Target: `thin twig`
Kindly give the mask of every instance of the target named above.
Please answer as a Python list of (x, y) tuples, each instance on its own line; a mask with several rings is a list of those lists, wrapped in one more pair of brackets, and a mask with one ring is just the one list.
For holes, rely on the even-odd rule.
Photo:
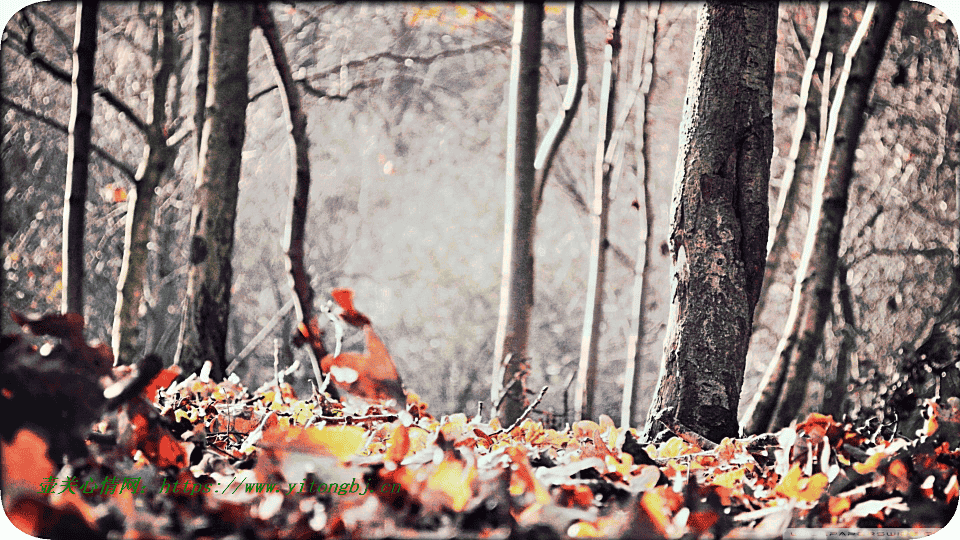
[(394, 414), (382, 414), (378, 415), (370, 415), (357, 417), (348, 415), (343, 417), (331, 416), (314, 416), (312, 420), (329, 423), (346, 423), (346, 424), (358, 422), (392, 422), (398, 419), (398, 415)]
[(494, 411), (498, 410), (505, 399), (509, 393), (513, 386), (519, 382), (518, 378), (514, 377), (510, 382), (503, 390), (493, 409)]
[[(25, 12), (21, 12), (21, 26), (26, 33), (24, 40), (24, 51), (17, 51), (39, 67), (63, 83), (72, 84), (72, 74), (61, 67), (54, 64), (37, 50), (34, 40), (36, 28)], [(101, 85), (94, 85), (93, 93), (99, 95), (119, 112), (126, 116), (128, 120), (142, 133), (146, 133), (148, 129), (145, 122), (125, 103), (109, 90)]]
[(502, 428), (490, 434), (492, 436), (504, 433), (509, 433), (523, 422), (541, 401), (549, 387), (548, 386), (544, 386), (539, 393), (538, 397), (536, 399), (508, 428), (504, 429)]
[[(5, 97), (0, 97), (0, 101), (23, 114), (30, 117), (63, 133), (68, 133), (69, 130), (67, 126), (39, 112), (27, 108), (20, 104)], [(132, 182), (136, 183), (136, 175), (134, 170), (114, 157), (105, 150), (95, 144), (91, 143), (93, 152), (115, 167), (122, 173)]]

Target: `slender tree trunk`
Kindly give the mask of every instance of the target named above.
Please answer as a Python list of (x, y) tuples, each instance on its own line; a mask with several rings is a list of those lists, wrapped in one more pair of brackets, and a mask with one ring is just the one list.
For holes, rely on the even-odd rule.
[(837, 354), (836, 369), (833, 376), (825, 385), (823, 405), (820, 411), (822, 414), (829, 415), (839, 418), (843, 411), (843, 407), (846, 396), (846, 389), (849, 376), (851, 355), (855, 350), (856, 345), (855, 334), (856, 325), (850, 289), (847, 279), (847, 268), (838, 260), (836, 275), (838, 288), (838, 296), (841, 312), (842, 323), (833, 325), (839, 326), (840, 344)]
[(542, 34), (543, 5), (539, 3), (516, 3), (508, 102), (505, 231), (500, 308), (494, 356), (494, 375), (492, 383), (493, 404), (500, 403), (496, 414), (504, 424), (512, 423), (521, 414), (527, 403), (525, 383), (529, 370), (527, 347), (529, 327), (534, 295), (534, 268), (533, 243), (535, 236), (535, 191), (536, 177), (534, 165), (536, 149)]
[(194, 125), (198, 165), (202, 138), (202, 132), (205, 121), (205, 109), (210, 57), (211, 18), (213, 5), (211, 1), (199, 0), (195, 3), (194, 18), (193, 62), (195, 103), (194, 114)]
[(124, 256), (118, 284), (118, 295), (115, 309), (112, 336), (112, 346), (115, 364), (131, 362), (144, 345), (140, 342), (140, 312), (149, 251), (147, 247), (153, 218), (153, 203), (157, 189), (165, 173), (171, 165), (174, 153), (166, 144), (166, 121), (167, 89), (174, 66), (177, 44), (173, 32), (174, 2), (165, 2), (158, 7), (159, 27), (157, 31), (154, 52), (155, 64), (152, 93), (149, 104), (147, 144), (144, 150), (144, 157), (137, 174), (135, 187), (129, 195), (126, 227)]
[[(787, 370), (782, 389), (772, 411), (752, 406), (746, 427), (753, 433), (773, 430), (788, 425), (797, 415), (806, 397), (807, 387), (817, 353), (823, 341), (823, 331), (826, 320), (833, 307), (832, 300), (841, 232), (847, 206), (849, 187), (855, 161), (855, 153), (863, 127), (869, 91), (895, 19), (899, 2), (868, 2), (859, 28), (850, 45), (838, 85), (838, 90), (830, 111), (829, 125), (813, 195), (810, 214), (810, 226), (797, 274), (794, 296), (784, 336), (779, 345), (774, 360), (784, 362)], [(872, 18), (873, 26), (868, 32)]]
[(645, 43), (641, 60), (635, 63), (635, 77), (640, 78), (642, 98), (636, 120), (638, 128), (636, 152), (642, 161), (640, 185), (638, 187), (637, 210), (643, 210), (643, 217), (638, 235), (640, 239), (634, 284), (632, 313), (637, 317), (632, 321), (628, 342), (625, 375), (625, 384), (621, 406), (621, 426), (636, 426), (640, 420), (639, 395), (641, 380), (642, 347), (646, 334), (645, 328), (646, 324), (645, 310), (648, 287), (647, 274), (651, 265), (653, 224), (654, 218), (653, 201), (649, 194), (649, 181), (652, 171), (648, 141), (652, 140), (650, 118), (648, 112), (656, 75), (656, 56), (657, 28), (662, 2), (648, 6), (646, 34), (643, 38)]
[(708, 2), (700, 11), (682, 124), (672, 209), (673, 296), (659, 382), (643, 434), (650, 440), (659, 431), (661, 422), (673, 426), (681, 425), (715, 442), (738, 435), (737, 413), (754, 308), (762, 281), (768, 226), (768, 185), (773, 142), (772, 109), (773, 68), (776, 42), (777, 4), (763, 3), (740, 5)]
[(583, 96), (583, 87), (587, 84), (586, 73), (587, 68), (582, 16), (583, 5), (580, 0), (567, 3), (566, 12), (566, 28), (569, 64), (569, 74), (566, 90), (561, 107), (544, 137), (537, 152), (534, 165), (538, 175), (536, 189), (534, 216), (538, 215), (543, 198), (543, 193), (559, 147), (569, 131)]
[(88, 170), (91, 142), (92, 102), (95, 73), (94, 69), (96, 48), (98, 0), (77, 2), (75, 39), (73, 53), (72, 102), (69, 126), (63, 236), (63, 298), (62, 311), (83, 314), (84, 253), (83, 244), (85, 229), (85, 206), (88, 186)]
[[(826, 100), (825, 96), (810, 96), (814, 72), (818, 61), (823, 62), (821, 47), (828, 18), (828, 2), (822, 1), (820, 6), (814, 34), (801, 82), (800, 93), (800, 105), (794, 127), (793, 137), (782, 179), (776, 207), (770, 223), (765, 271), (761, 294), (755, 310), (754, 333), (758, 328), (759, 321), (765, 309), (770, 288), (779, 266), (787, 244), (787, 233), (795, 211), (801, 179), (807, 179), (807, 174), (797, 175), (798, 166), (804, 172), (811, 170), (815, 159), (818, 141), (817, 132), (819, 124), (817, 111), (821, 100)], [(831, 12), (834, 17), (840, 12)]]
[(218, 380), (223, 378), (226, 365), (226, 348), (232, 279), (232, 254), (242, 150), (245, 134), (246, 107), (248, 102), (248, 64), (252, 6), (244, 3), (219, 3), (214, 6), (212, 17), (211, 60), (204, 127), (202, 133), (200, 160), (191, 219), (191, 249), (183, 336), (176, 360), (186, 372), (199, 370), (207, 359), (213, 362), (211, 377)]
[[(301, 330), (305, 330), (308, 343), (311, 349), (310, 360), (319, 388), (323, 380), (319, 362), (327, 353), (323, 345), (322, 336), (313, 308), (314, 295), (304, 261), (304, 241), (311, 179), (309, 157), (309, 141), (306, 134), (307, 117), (302, 107), (299, 92), (294, 82), (291, 69), (277, 31), (273, 17), (266, 4), (258, 4), (256, 8), (256, 20), (262, 31), (272, 57), (283, 107), (289, 122), (291, 151), (296, 158), (291, 183), (291, 202), (290, 217), (285, 230), (286, 262), (295, 299), (294, 305)], [(331, 385), (327, 391), (336, 392)]]
[[(831, 81), (835, 80), (841, 70), (832, 60), (852, 38), (855, 32), (854, 26), (843, 14), (844, 6), (839, 3), (827, 4), (826, 9), (822, 2), (816, 26), (825, 25), (819, 44), (815, 33), (801, 86), (806, 81), (806, 72), (810, 67), (809, 62), (815, 62), (814, 72), (822, 73), (822, 91), (809, 93), (807, 102), (801, 102), (808, 126), (806, 133), (810, 135), (810, 140), (800, 140), (796, 162), (792, 159), (797, 140), (799, 121), (795, 126), (794, 138), (784, 174), (785, 183), (800, 168), (802, 181), (813, 183), (819, 149), (826, 134), (825, 123), (829, 115)], [(763, 285), (754, 318), (754, 330), (758, 328), (771, 286), (787, 243), (787, 231), (795, 207), (799, 183), (794, 177), (789, 187), (783, 186), (771, 227), (776, 224), (776, 235), (768, 244), (768, 256)], [(785, 356), (779, 355), (768, 365), (758, 389), (743, 416), (745, 430), (750, 431), (752, 427), (749, 419), (757, 415), (758, 422), (765, 414), (769, 423), (769, 417), (782, 390), (788, 367)], [(819, 132), (818, 142), (813, 144), (812, 135)], [(782, 200), (783, 212), (779, 211)]]
[(592, 234), (585, 314), (581, 343), (581, 350), (574, 403), (575, 414), (578, 419), (588, 419), (594, 417), (593, 404), (595, 391), (600, 332), (602, 321), (603, 287), (605, 281), (609, 198), (610, 183), (613, 170), (613, 155), (608, 153), (611, 143), (615, 118), (616, 87), (618, 75), (618, 59), (621, 46), (620, 35), (625, 5), (622, 1), (613, 5), (608, 20), (609, 37), (604, 49), (605, 58), (600, 93), (598, 136), (594, 170), (594, 186), (592, 210)]

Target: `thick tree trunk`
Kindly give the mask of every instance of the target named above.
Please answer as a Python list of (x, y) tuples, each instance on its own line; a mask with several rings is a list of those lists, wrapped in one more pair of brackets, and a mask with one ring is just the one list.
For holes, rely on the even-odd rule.
[(754, 309), (762, 281), (768, 223), (768, 185), (773, 142), (772, 109), (773, 62), (776, 42), (777, 4), (762, 3), (741, 5), (708, 2), (700, 11), (683, 119), (672, 208), (673, 298), (659, 382), (643, 434), (650, 439), (660, 430), (659, 419), (687, 428), (715, 442), (738, 435), (737, 412)]
[(174, 2), (165, 2), (157, 9), (160, 23), (157, 33), (152, 93), (149, 105), (147, 144), (144, 150), (144, 157), (137, 174), (136, 186), (129, 196), (123, 261), (118, 284), (118, 295), (115, 309), (112, 336), (112, 346), (115, 364), (132, 362), (144, 346), (140, 341), (140, 312), (149, 251), (147, 246), (153, 221), (153, 203), (157, 189), (175, 154), (166, 144), (166, 120), (167, 90), (175, 59), (177, 45), (173, 32)]
[(186, 373), (199, 370), (205, 361), (212, 360), (211, 378), (222, 379), (226, 365), (226, 347), (232, 278), (231, 260), (241, 164), (241, 155), (245, 134), (246, 107), (248, 102), (248, 64), (252, 6), (244, 3), (219, 3), (214, 6), (212, 18), (211, 61), (199, 169), (191, 218), (191, 243), (187, 293), (187, 305), (184, 315), (184, 331), (176, 359)]
[(494, 356), (494, 374), (492, 382), (492, 401), (499, 404), (497, 415), (506, 426), (520, 416), (526, 405), (525, 381), (529, 371), (527, 344), (534, 289), (535, 190), (536, 178), (534, 164), (537, 145), (537, 114), (539, 106), (539, 92), (542, 34), (543, 7), (541, 3), (517, 3), (515, 10), (515, 26), (509, 90), (506, 184), (505, 232), (499, 319)]
[(94, 69), (96, 48), (98, 0), (77, 2), (75, 39), (73, 53), (72, 102), (69, 126), (63, 236), (63, 296), (62, 311), (83, 314), (83, 301), (85, 210), (88, 186), (88, 169), (91, 146), (92, 99), (95, 75)]
[[(635, 273), (632, 312), (635, 317), (631, 322), (630, 335), (628, 339), (623, 394), (621, 406), (621, 426), (636, 426), (640, 420), (639, 393), (641, 382), (642, 347), (646, 334), (645, 306), (649, 284), (647, 278), (651, 263), (654, 214), (653, 201), (649, 194), (649, 182), (652, 171), (648, 141), (651, 141), (649, 107), (656, 74), (656, 55), (657, 29), (662, 2), (649, 5), (646, 20), (646, 33), (642, 38), (645, 44), (639, 59), (635, 64), (635, 77), (642, 86), (639, 90), (642, 96), (636, 119), (638, 130), (635, 147), (636, 153), (642, 161), (641, 177), (638, 189), (636, 209), (644, 211), (638, 234), (640, 243)], [(645, 71), (648, 63), (651, 69)]]
[(593, 199), (591, 216), (592, 232), (584, 323), (581, 339), (581, 349), (574, 403), (574, 413), (578, 419), (588, 419), (594, 417), (593, 404), (595, 391), (600, 332), (602, 322), (603, 288), (606, 272), (606, 262), (609, 197), (610, 182), (613, 170), (613, 157), (609, 152), (615, 119), (616, 86), (618, 75), (618, 59), (621, 46), (620, 35), (625, 5), (622, 1), (612, 6), (608, 22), (609, 37), (604, 48), (604, 62), (600, 93), (598, 135), (594, 169)]

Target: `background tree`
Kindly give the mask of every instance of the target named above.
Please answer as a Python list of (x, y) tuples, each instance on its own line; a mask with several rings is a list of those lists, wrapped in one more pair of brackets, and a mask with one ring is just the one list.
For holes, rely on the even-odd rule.
[[(892, 2), (879, 4), (869, 2), (863, 20), (849, 47), (830, 114), (829, 125), (811, 204), (810, 226), (803, 255), (798, 268), (793, 300), (782, 340), (769, 371), (768, 381), (756, 395), (745, 416), (745, 429), (752, 434), (782, 428), (796, 417), (798, 406), (805, 399), (807, 386), (818, 350), (822, 345), (824, 324), (833, 307), (832, 300), (839, 248), (856, 151), (864, 123), (863, 116), (869, 92), (900, 4)], [(869, 33), (867, 29), (873, 17), (876, 6), (875, 23)]]
[(596, 155), (593, 174), (593, 198), (591, 212), (592, 230), (586, 303), (574, 406), (575, 416), (579, 419), (588, 419), (593, 417), (600, 330), (603, 319), (604, 285), (606, 274), (606, 255), (608, 244), (609, 192), (614, 163), (611, 141), (615, 125), (616, 88), (619, 72), (620, 35), (625, 7), (624, 1), (611, 6), (608, 22), (609, 34), (604, 49), (603, 74), (600, 93)]
[[(304, 262), (304, 245), (311, 179), (309, 156), (309, 140), (306, 135), (307, 117), (302, 107), (299, 91), (295, 85), (292, 73), (272, 15), (265, 4), (259, 4), (254, 12), (257, 24), (261, 29), (275, 68), (282, 103), (289, 125), (291, 153), (295, 161), (290, 189), (291, 195), (290, 214), (284, 235), (286, 250), (286, 263), (294, 296), (294, 304), (301, 331), (305, 331), (311, 353), (310, 358), (318, 389), (323, 382), (319, 362), (326, 354), (313, 305), (314, 293)], [(329, 387), (329, 391), (336, 395), (335, 388)]]
[(660, 430), (659, 421), (683, 426), (715, 442), (738, 435), (737, 412), (753, 315), (762, 279), (768, 221), (767, 190), (772, 150), (772, 93), (777, 11), (771, 4), (735, 5), (707, 3), (700, 12), (681, 134), (683, 151), (679, 154), (672, 210), (673, 229), (671, 237), (674, 271), (673, 296), (668, 335), (656, 394), (643, 432), (650, 439)]
[(211, 60), (204, 127), (202, 133), (200, 168), (197, 178), (195, 198), (191, 218), (191, 244), (187, 294), (188, 302), (183, 321), (185, 328), (175, 361), (185, 372), (196, 371), (208, 360), (213, 362), (211, 376), (218, 380), (223, 378), (226, 365), (226, 342), (233, 272), (231, 261), (241, 165), (241, 153), (244, 142), (248, 88), (247, 70), (249, 53), (249, 37), (252, 18), (250, 5), (240, 4), (215, 4), (212, 15)]
[[(313, 175), (304, 262), (318, 294), (333, 287), (353, 287), (398, 364), (408, 386), (421, 395), (435, 415), (476, 410), (478, 400), (489, 401), (486, 377), (496, 332), (504, 211), (503, 172), (513, 5), (395, 6), (357, 3), (302, 4), (272, 7), (309, 123)], [(892, 379), (907, 389), (905, 346), (916, 347), (949, 293), (955, 225), (955, 177), (946, 128), (957, 57), (954, 29), (943, 13), (924, 4), (903, 4), (878, 72), (852, 184), (839, 261), (847, 270), (847, 300), (855, 318), (848, 331), (840, 310), (826, 321), (824, 346), (809, 385), (808, 402), (817, 405), (838, 361), (842, 338), (851, 335), (850, 382), (844, 389), (843, 415), (870, 417), (873, 402), (894, 402)], [(59, 310), (61, 293), (62, 227), (75, 3), (43, 3), (19, 11), (4, 30), (0, 52), (0, 142), (4, 179), (4, 304), (15, 310), (44, 313)], [(120, 269), (128, 191), (141, 158), (154, 61), (149, 47), (156, 20), (154, 4), (107, 3), (100, 8), (84, 281), (87, 337), (109, 341)], [(255, 46), (250, 55), (250, 102), (235, 234), (227, 352), (242, 380), (250, 383), (273, 375), (273, 339), (290, 336), (271, 321), (288, 303), (277, 299), (274, 284), (284, 276), (283, 228), (289, 217), (289, 134), (270, 57)], [(570, 390), (579, 354), (589, 252), (589, 186), (596, 142), (596, 114), (575, 116), (541, 193), (535, 249), (536, 299), (529, 325), (530, 388), (551, 387), (538, 408), (560, 427), (572, 414)], [(661, 356), (669, 305), (669, 205), (683, 101), (696, 24), (696, 5), (664, 2), (658, 30), (657, 59), (647, 108), (650, 202), (653, 209), (642, 356)], [(640, 178), (637, 139), (624, 137), (624, 165), (611, 180), (608, 277), (605, 281), (604, 329), (599, 342), (596, 413), (617, 417), (625, 380), (623, 354), (634, 314), (632, 293), (642, 216), (632, 205)], [(190, 218), (197, 164), (195, 144), (177, 146), (173, 165), (156, 198), (157, 213), (145, 288), (144, 340), (164, 358), (174, 357), (187, 279)], [(775, 79), (773, 179), (783, 177), (798, 109), (797, 97), (816, 24), (817, 4), (782, 4)], [(758, 315), (744, 383), (745, 395), (754, 391), (780, 339), (809, 213), (810, 175), (797, 163), (798, 201), (765, 314)], [(545, 134), (568, 95), (570, 53), (563, 7), (547, 6), (544, 13), (539, 130)], [(168, 115), (172, 137), (192, 127), (190, 106), (177, 114), (177, 103), (193, 100), (194, 4), (179, 3), (172, 29), (184, 48), (171, 77)], [(607, 14), (583, 5), (584, 65), (601, 66)], [(657, 378), (656, 365), (640, 365), (637, 407), (647, 413)], [(819, 61), (809, 91), (815, 100), (824, 84), (835, 88), (843, 57), (834, 54), (828, 77)], [(602, 69), (577, 69), (585, 74), (581, 107), (596, 110)], [(307, 351), (292, 351), (301, 368), (290, 380), (299, 392), (310, 392)], [(831, 4), (839, 19), (858, 21), (864, 2)], [(630, 4), (624, 19), (635, 30), (645, 6)], [(642, 33), (624, 29), (624, 51), (632, 51)], [(348, 333), (343, 350), (360, 347), (361, 340)], [(814, 107), (813, 135), (819, 140), (820, 107)], [(934, 395), (933, 378), (925, 378), (921, 395)], [(10, 319), (0, 312), (4, 332), (16, 331)], [(634, 54), (624, 55), (622, 69), (631, 70)], [(771, 180), (771, 205), (781, 183)]]
[(650, 286), (648, 274), (652, 263), (654, 223), (654, 201), (650, 191), (653, 166), (649, 148), (652, 141), (650, 110), (650, 97), (656, 75), (656, 51), (659, 20), (662, 2), (650, 3), (646, 16), (641, 46), (637, 46), (637, 59), (634, 63), (634, 68), (632, 85), (641, 96), (635, 122), (636, 154), (642, 162), (636, 200), (636, 209), (643, 212), (638, 233), (640, 240), (636, 265), (630, 333), (627, 342), (627, 351), (620, 416), (620, 426), (636, 426), (641, 419), (642, 413), (639, 406), (642, 378), (643, 341), (647, 334), (647, 312)]
[(139, 342), (140, 334), (140, 313), (148, 255), (148, 244), (153, 223), (154, 201), (159, 184), (172, 165), (175, 150), (167, 144), (167, 92), (175, 60), (179, 55), (179, 47), (173, 32), (174, 3), (166, 2), (158, 6), (158, 25), (153, 46), (153, 50), (156, 61), (153, 77), (152, 91), (148, 107), (146, 142), (143, 159), (137, 173), (135, 188), (128, 196), (128, 207), (122, 267), (117, 287), (118, 291), (113, 323), (112, 344), (115, 362), (132, 362), (137, 354), (143, 352), (143, 343)]
[(507, 121), (506, 173), (506, 198), (503, 266), (500, 299), (500, 308), (494, 354), (494, 374), (491, 399), (498, 404), (497, 415), (507, 426), (519, 417), (526, 405), (526, 379), (530, 369), (527, 345), (534, 290), (534, 263), (533, 244), (536, 232), (534, 208), (536, 180), (534, 164), (537, 146), (537, 116), (539, 100), (543, 7), (540, 3), (517, 3), (514, 14), (514, 31), (509, 93), (509, 111)]
[(71, 117), (69, 127), (63, 232), (63, 296), (62, 313), (70, 312), (83, 315), (85, 205), (87, 198), (88, 175), (93, 107), (92, 99), (95, 74), (94, 70), (97, 36), (97, 23), (98, 1), (78, 2), (77, 7), (73, 62), (72, 95)]

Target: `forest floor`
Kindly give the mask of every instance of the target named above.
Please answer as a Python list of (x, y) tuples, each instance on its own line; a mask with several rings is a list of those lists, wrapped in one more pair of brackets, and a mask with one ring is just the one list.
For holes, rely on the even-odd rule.
[(23, 532), (43, 538), (476, 538), (746, 538), (782, 537), (793, 529), (826, 529), (847, 534), (868, 529), (906, 528), (932, 532), (946, 525), (957, 509), (960, 400), (927, 401), (927, 422), (915, 439), (889, 438), (816, 414), (774, 433), (704, 445), (683, 432), (660, 445), (638, 443), (635, 430), (616, 426), (608, 417), (577, 422), (558, 431), (526, 416), (510, 427), (461, 413), (435, 418), (413, 392), (403, 410), (356, 400), (342, 403), (320, 393), (298, 398), (280, 372), (256, 390), (242, 386), (235, 375), (218, 383), (202, 373), (177, 381), (178, 371), (145, 360), (136, 366), (110, 367), (110, 352), (82, 341), (82, 323), (67, 314), (17, 321), (34, 334), (59, 338), (60, 344), (33, 344), (25, 334), (3, 337), (3, 386), (0, 398), (3, 444), (3, 506), (10, 520)]

